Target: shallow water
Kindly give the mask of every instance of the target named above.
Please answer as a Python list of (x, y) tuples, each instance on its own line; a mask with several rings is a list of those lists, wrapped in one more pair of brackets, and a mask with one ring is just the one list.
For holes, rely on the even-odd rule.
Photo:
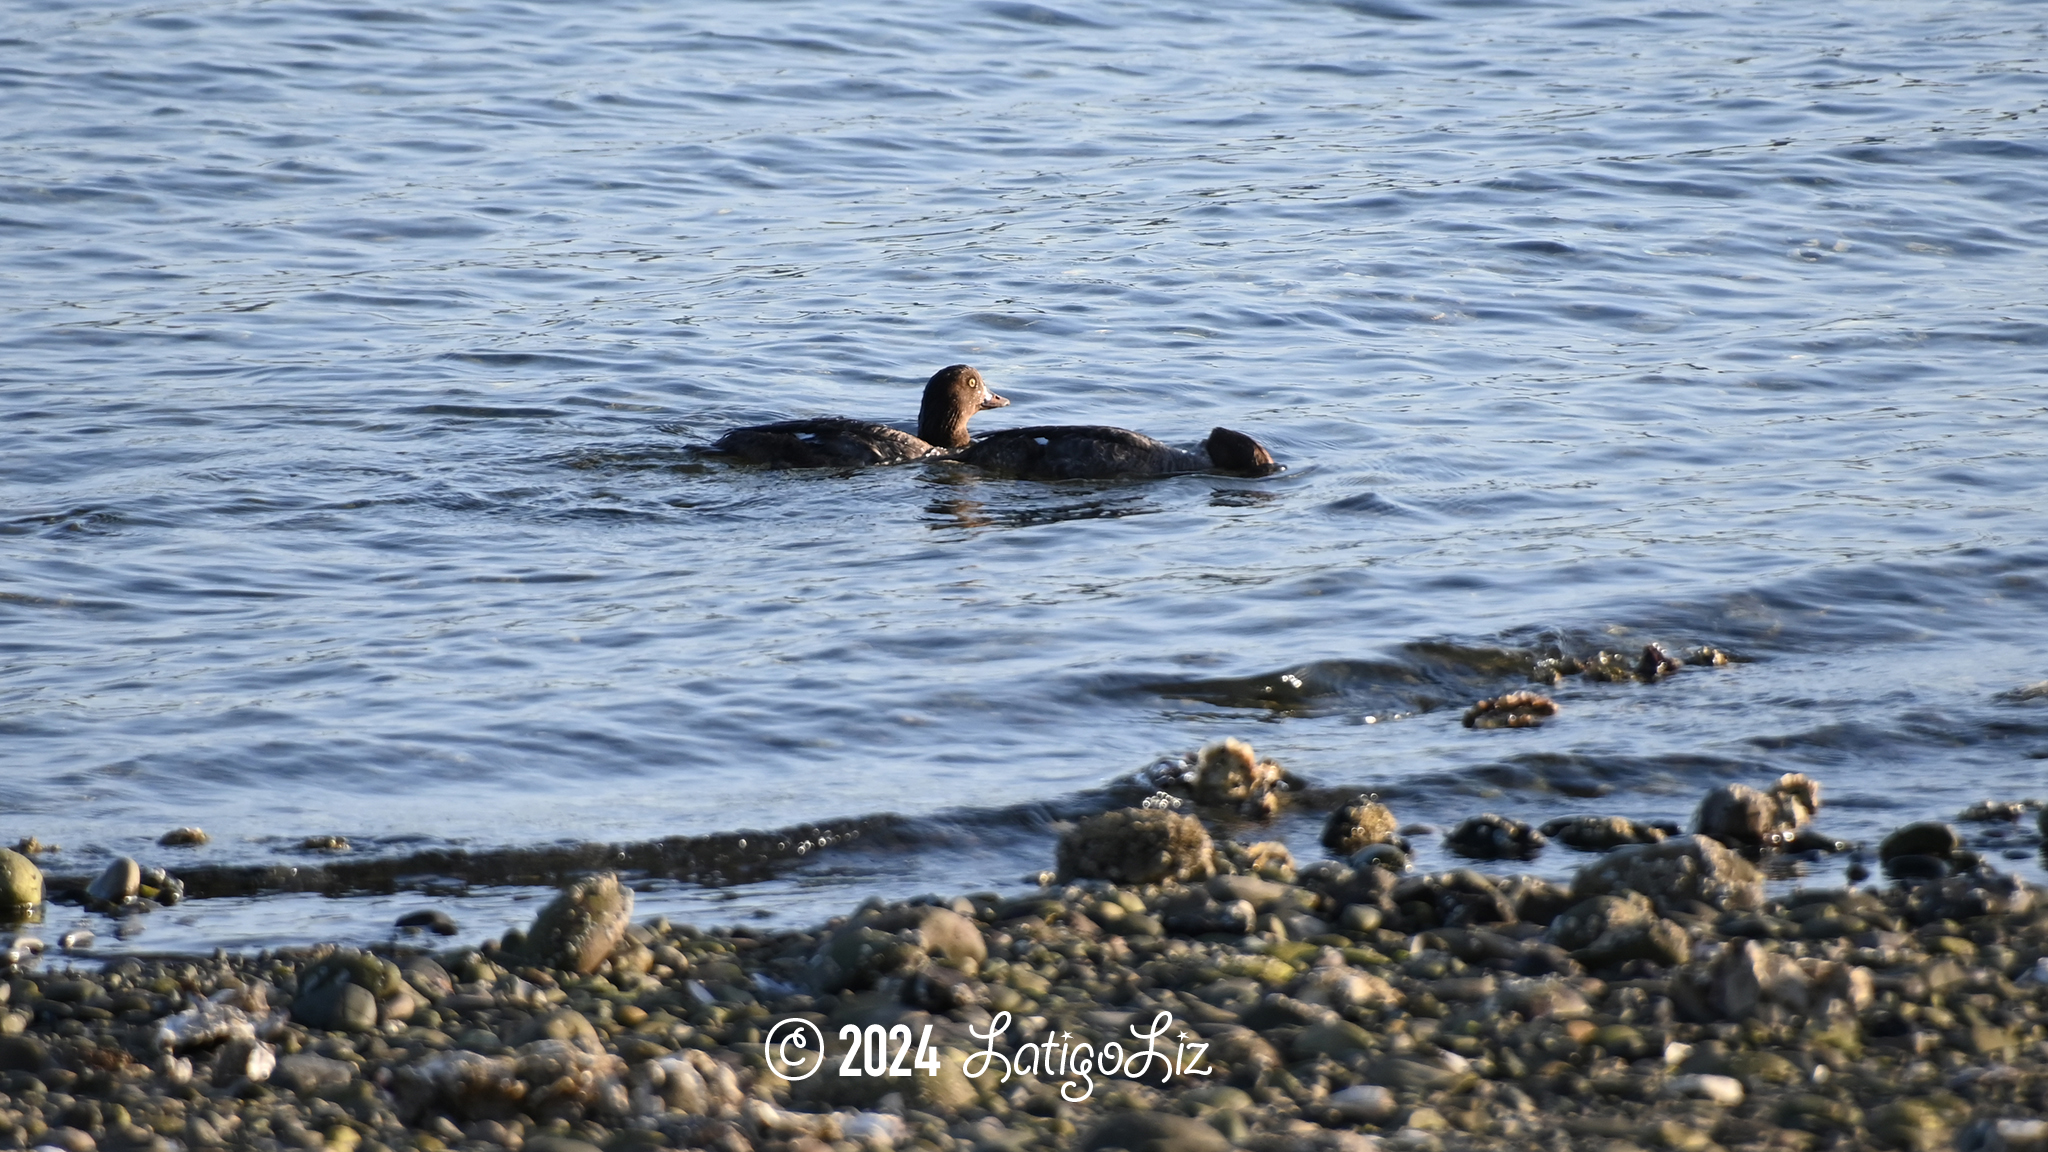
[[(60, 843), (49, 871), (84, 876), (122, 852), (172, 866), (323, 863), (296, 843), (338, 832), (364, 857), (697, 836), (893, 812), (912, 833), (805, 854), (724, 889), (664, 881), (642, 903), (698, 918), (808, 920), (878, 894), (1009, 886), (1050, 862), (1055, 823), (1115, 776), (1231, 734), (1320, 784), (1383, 791), (1406, 820), (1601, 811), (1684, 820), (1710, 784), (1808, 771), (1826, 787), (1823, 829), (1854, 840), (1988, 796), (2048, 794), (2048, 676), (2048, 308), (2045, 23), (2029, 3), (1865, 3), (1850, 18), (1765, 4), (1385, 2), (857, 4), (345, 6), (242, 2), (18, 5), (0, 43), (0, 427), (0, 836)], [(735, 471), (692, 450), (734, 423), (829, 412), (908, 421), (931, 370), (965, 360), (1015, 403), (976, 425), (1116, 422), (1189, 443), (1220, 422), (1255, 434), (1291, 467), (1277, 478), (1034, 485), (933, 465), (841, 474)], [(386, 934), (395, 910), (436, 902), (476, 935), (524, 918), (534, 887), (482, 885), (376, 896), (198, 900), (117, 946), (182, 948)], [(1536, 654), (1641, 647), (1719, 645), (1742, 661), (1653, 684), (1563, 682), (1560, 719), (1539, 731), (1465, 731), (1463, 705), (1519, 683)], [(197, 853), (155, 848), (164, 829), (196, 822), (216, 838)], [(1299, 814), (1266, 831), (1311, 856), (1317, 817)], [(1535, 866), (1561, 876), (1585, 858), (1554, 847)]]

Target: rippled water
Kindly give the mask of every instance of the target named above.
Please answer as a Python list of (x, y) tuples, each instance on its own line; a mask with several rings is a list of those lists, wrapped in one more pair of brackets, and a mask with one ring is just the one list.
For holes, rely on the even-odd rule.
[[(16, 4), (0, 39), (0, 520), (0, 833), (61, 843), (46, 868), (83, 876), (119, 852), (173, 865), (306, 863), (301, 837), (340, 832), (365, 856), (690, 836), (894, 812), (912, 822), (718, 889), (668, 883), (642, 900), (701, 916), (805, 918), (867, 894), (1007, 885), (1051, 861), (1052, 821), (1113, 776), (1231, 734), (1323, 785), (1381, 789), (1413, 820), (1594, 810), (1683, 819), (1710, 783), (1806, 770), (1828, 789), (1823, 828), (1854, 839), (1985, 796), (2047, 793), (2048, 678), (2048, 260), (2048, 21), (2027, 2), (1678, 6), (1641, 2), (833, 3), (350, 6), (222, 2)], [(826, 412), (908, 421), (932, 369), (965, 360), (1015, 402), (976, 426), (1104, 421), (1191, 442), (1220, 422), (1252, 432), (1292, 467), (1277, 478), (1043, 485), (920, 465), (848, 474), (735, 471), (693, 451), (730, 424)], [(370, 935), (431, 895), (477, 932), (522, 918), (532, 886), (444, 894), (200, 901), (154, 919), (135, 947)], [(1465, 731), (1462, 705), (1522, 681), (1532, 658), (1657, 643), (1724, 646), (1745, 661), (1652, 684), (1563, 682), (1561, 719), (1540, 731)], [(157, 833), (195, 822), (217, 838), (197, 854), (153, 848)], [(1312, 853), (1316, 816), (1274, 830)], [(1560, 875), (1584, 859), (1554, 847), (1538, 865)]]

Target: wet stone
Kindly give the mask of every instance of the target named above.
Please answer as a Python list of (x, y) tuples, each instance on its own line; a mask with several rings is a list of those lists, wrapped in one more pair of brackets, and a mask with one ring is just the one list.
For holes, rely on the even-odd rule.
[(138, 894), (141, 883), (141, 868), (133, 858), (123, 857), (111, 863), (87, 889), (87, 896), (99, 904), (119, 905), (133, 898)]
[(161, 847), (199, 847), (210, 843), (211, 837), (202, 829), (195, 826), (170, 829), (160, 837), (157, 842)]
[(1892, 832), (1880, 843), (1879, 856), (1881, 861), (1889, 862), (1899, 857), (1910, 856), (1925, 856), (1947, 861), (1961, 846), (1961, 841), (1952, 827), (1934, 820), (1908, 824)]

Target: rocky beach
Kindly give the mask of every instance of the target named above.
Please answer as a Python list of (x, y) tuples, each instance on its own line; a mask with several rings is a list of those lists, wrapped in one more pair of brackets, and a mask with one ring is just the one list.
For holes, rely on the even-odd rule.
[[(2048, 1149), (2048, 906), (2037, 889), (1990, 866), (1949, 823), (1912, 823), (1864, 853), (1814, 833), (1820, 785), (1789, 775), (1768, 790), (1724, 784), (1700, 801), (1692, 831), (1594, 815), (1537, 829), (1488, 813), (1444, 834), (1467, 855), (1511, 859), (1550, 838), (1593, 855), (1568, 883), (1464, 868), (1425, 874), (1408, 867), (1407, 828), (1370, 796), (1331, 807), (1320, 861), (1257, 838), (1260, 818), (1296, 799), (1287, 773), (1230, 740), (1147, 780), (1159, 789), (1140, 803), (1069, 823), (1037, 890), (869, 903), (810, 931), (704, 928), (634, 917), (632, 887), (608, 871), (571, 881), (526, 929), (476, 947), (316, 948), (208, 958), (130, 957), (74, 968), (18, 925), (0, 985), (0, 1148), (377, 1152), (622, 1152), (669, 1147), (741, 1152), (1321, 1149), (1672, 1149)], [(1765, 880), (1796, 852), (1842, 862), (1839, 851), (1883, 869), (1869, 884), (1774, 891)], [(85, 897), (113, 909), (170, 880), (122, 863)], [(2038, 816), (2029, 803), (1983, 803), (1957, 819), (2008, 840)], [(6, 852), (7, 900), (28, 905), (45, 896), (32, 858)]]

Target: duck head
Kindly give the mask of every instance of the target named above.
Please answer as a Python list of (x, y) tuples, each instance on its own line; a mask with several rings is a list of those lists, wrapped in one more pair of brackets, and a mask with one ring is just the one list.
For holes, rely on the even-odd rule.
[(1212, 430), (1204, 445), (1214, 470), (1252, 475), (1263, 475), (1279, 470), (1279, 466), (1269, 452), (1249, 435), (1218, 426)]
[(924, 391), (919, 420), (919, 438), (937, 447), (956, 449), (969, 446), (968, 421), (979, 410), (1007, 406), (1009, 401), (989, 390), (978, 371), (971, 366), (960, 364), (941, 369), (930, 378)]

